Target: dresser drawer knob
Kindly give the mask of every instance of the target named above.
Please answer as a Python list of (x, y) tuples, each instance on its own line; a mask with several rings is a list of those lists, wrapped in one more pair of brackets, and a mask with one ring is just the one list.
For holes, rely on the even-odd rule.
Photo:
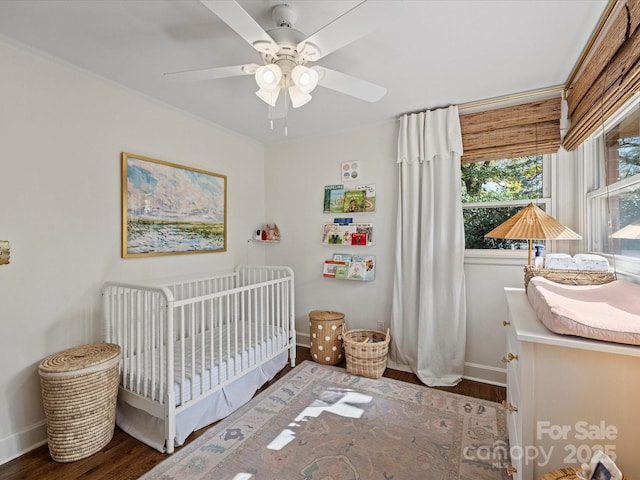
[(507, 357), (503, 357), (502, 360), (503, 363), (508, 363), (514, 360), (517, 360), (518, 358), (518, 354), (514, 354), (510, 352), (511, 353), (508, 353)]
[(511, 325), (511, 322), (507, 320), (504, 320), (502, 323), (504, 327)]
[(518, 408), (505, 400), (503, 400), (502, 403), (502, 407), (506, 410), (510, 412), (517, 412), (518, 410)]

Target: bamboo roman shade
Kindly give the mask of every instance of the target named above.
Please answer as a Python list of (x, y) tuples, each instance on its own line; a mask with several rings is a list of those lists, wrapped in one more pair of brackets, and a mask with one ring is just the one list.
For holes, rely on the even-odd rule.
[(556, 97), (532, 102), (485, 111), (465, 114), (460, 113), (460, 122), (464, 152), (462, 158), (462, 163), (467, 163), (516, 157), (526, 155), (553, 153), (557, 152), (561, 141), (560, 132), (561, 98), (559, 92)]
[(629, 99), (640, 90), (640, 32), (638, 27), (640, 22), (640, 0), (628, 0), (619, 4), (594, 42), (592, 52), (581, 69), (577, 73), (575, 80), (568, 85), (567, 100), (570, 125), (563, 144), (567, 150), (573, 150), (593, 133)]

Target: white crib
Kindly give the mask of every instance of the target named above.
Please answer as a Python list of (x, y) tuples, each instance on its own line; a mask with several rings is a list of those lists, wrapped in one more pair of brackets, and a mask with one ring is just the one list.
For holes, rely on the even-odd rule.
[(181, 445), (190, 433), (223, 418), (247, 402), (259, 388), (285, 366), (288, 360), (295, 367), (294, 273), (289, 267), (239, 266), (232, 273), (163, 284), (132, 284), (107, 282), (102, 290), (105, 333), (105, 341), (117, 344), (122, 348), (122, 358), (116, 422), (121, 429), (159, 451), (172, 453), (175, 446)]

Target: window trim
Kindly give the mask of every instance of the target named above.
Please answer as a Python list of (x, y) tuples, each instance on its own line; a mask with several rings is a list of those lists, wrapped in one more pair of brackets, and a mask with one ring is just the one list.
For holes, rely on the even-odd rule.
[[(595, 200), (608, 197), (610, 194), (633, 185), (640, 185), (640, 174), (617, 181), (610, 185), (606, 185), (606, 167), (603, 160), (604, 156), (604, 137), (609, 130), (617, 124), (634, 109), (640, 108), (640, 92), (638, 92), (617, 112), (604, 122), (601, 127), (586, 140), (583, 156), (587, 166), (585, 173), (587, 189), (584, 195), (587, 239), (587, 250), (591, 253), (603, 256), (609, 260), (611, 267), (624, 276), (640, 278), (640, 258), (624, 256), (613, 253), (606, 253), (595, 251), (594, 244), (595, 239), (594, 231), (595, 226), (594, 218), (598, 213), (592, 211)], [(600, 183), (605, 185), (596, 187)]]

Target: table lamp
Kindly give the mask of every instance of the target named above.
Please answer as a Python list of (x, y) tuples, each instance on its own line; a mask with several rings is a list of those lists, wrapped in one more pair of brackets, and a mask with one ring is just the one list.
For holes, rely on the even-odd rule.
[(581, 239), (582, 237), (556, 220), (551, 216), (532, 203), (531, 203), (484, 236), (490, 238), (516, 239), (528, 241), (528, 256), (527, 265), (531, 265), (532, 247), (533, 240), (572, 240)]

